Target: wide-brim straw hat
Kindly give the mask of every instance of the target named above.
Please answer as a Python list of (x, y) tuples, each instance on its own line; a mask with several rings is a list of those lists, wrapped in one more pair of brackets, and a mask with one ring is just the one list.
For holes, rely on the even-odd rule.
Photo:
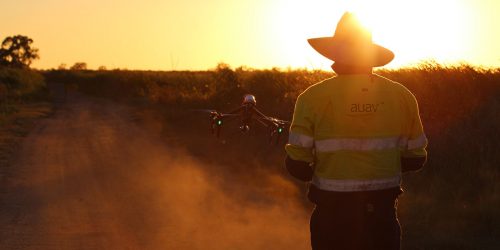
[(309, 44), (319, 53), (329, 59), (335, 62), (349, 65), (377, 67), (385, 65), (394, 59), (394, 53), (390, 50), (372, 42), (372, 34), (364, 27), (361, 24), (354, 14), (347, 12), (341, 17), (338, 23), (333, 37), (324, 37), (308, 39)]

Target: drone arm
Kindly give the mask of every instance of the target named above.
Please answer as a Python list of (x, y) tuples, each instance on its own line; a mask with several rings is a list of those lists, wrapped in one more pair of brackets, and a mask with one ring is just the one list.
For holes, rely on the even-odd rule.
[(269, 118), (257, 109), (258, 108), (253, 107), (253, 110), (255, 114), (261, 118), (266, 119), (267, 119)]
[(236, 109), (226, 114), (236, 114), (240, 112), (240, 111), (245, 107), (241, 106)]
[(256, 120), (260, 123), (266, 127), (267, 127), (270, 125), (259, 118), (253, 118)]

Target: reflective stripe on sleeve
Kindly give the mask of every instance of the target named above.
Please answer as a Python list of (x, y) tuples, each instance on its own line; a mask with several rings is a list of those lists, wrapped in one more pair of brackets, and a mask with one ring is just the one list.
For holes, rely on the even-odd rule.
[(360, 139), (348, 139), (344, 138), (340, 139), (335, 139), (319, 140), (315, 142), (315, 147), (318, 152), (328, 152), (342, 150), (348, 150), (365, 151), (378, 150), (391, 149), (399, 147), (400, 143), (400, 137), (390, 137), (386, 138), (382, 138)]
[(316, 176), (313, 176), (312, 183), (319, 189), (328, 191), (347, 192), (362, 191), (379, 190), (391, 188), (400, 186), (401, 180), (401, 176), (397, 175), (397, 176), (389, 178), (384, 179), (364, 180), (346, 180), (328, 179)]
[(412, 140), (408, 140), (408, 150), (410, 150), (424, 147), (427, 143), (427, 139), (425, 135), (426, 134), (422, 134), (421, 136), (417, 138)]
[(288, 143), (294, 145), (306, 148), (312, 148), (314, 144), (314, 140), (313, 137), (308, 136), (291, 132), (289, 134), (289, 139)]

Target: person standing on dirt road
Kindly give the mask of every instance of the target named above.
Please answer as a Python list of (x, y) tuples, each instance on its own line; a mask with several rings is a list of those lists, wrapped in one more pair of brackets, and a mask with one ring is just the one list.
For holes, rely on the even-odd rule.
[(346, 12), (341, 18), (337, 25), (334, 36), (309, 39), (309, 43), (317, 52), (334, 61), (332, 68), (338, 75), (313, 85), (300, 94), (296, 102), (288, 143), (285, 148), (287, 154), (285, 165), (291, 175), (305, 182), (310, 182), (308, 196), (309, 200), (316, 205), (310, 220), (311, 245), (313, 249), (400, 249), (401, 230), (396, 213), (397, 198), (402, 192), (400, 186), (402, 173), (421, 169), (426, 161), (427, 154), (426, 150), (427, 140), (420, 120), (417, 101), (411, 92), (400, 84), (372, 73), (372, 69), (389, 63), (394, 57), (393, 52), (372, 42), (371, 34), (360, 23), (354, 14)]

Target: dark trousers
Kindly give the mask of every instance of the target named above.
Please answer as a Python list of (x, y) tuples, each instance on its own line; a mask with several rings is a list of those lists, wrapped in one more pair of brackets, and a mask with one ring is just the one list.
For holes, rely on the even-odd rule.
[(352, 192), (346, 193), (323, 191), (311, 186), (309, 193), (309, 197), (316, 205), (310, 220), (311, 242), (313, 250), (372, 250), (389, 250), (400, 249), (400, 243), (401, 229), (396, 214), (396, 209), (397, 197), (401, 192), (399, 188), (376, 191)]

